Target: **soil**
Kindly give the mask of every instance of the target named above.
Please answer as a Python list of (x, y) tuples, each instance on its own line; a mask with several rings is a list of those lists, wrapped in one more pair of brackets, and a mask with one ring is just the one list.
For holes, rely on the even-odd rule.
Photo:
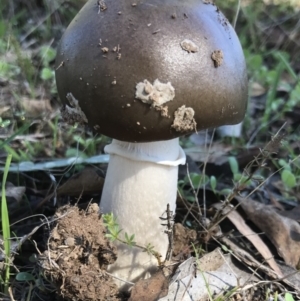
[[(87, 210), (80, 209), (76, 206), (67, 205), (59, 208), (56, 212), (49, 237), (46, 237), (47, 245), (46, 250), (39, 256), (39, 264), (42, 274), (54, 284), (57, 290), (57, 296), (63, 296), (63, 298), (68, 300), (85, 301), (91, 300), (102, 301), (128, 300), (118, 292), (118, 288), (114, 283), (114, 279), (106, 272), (108, 264), (112, 264), (117, 259), (117, 253), (116, 249), (113, 245), (106, 237), (106, 229), (99, 214), (99, 208), (97, 204), (93, 203), (88, 206)], [(158, 269), (158, 272), (149, 279), (138, 281), (131, 291), (131, 296), (129, 300), (133, 301), (138, 300), (155, 300), (166, 295), (168, 291), (168, 280), (170, 275), (164, 275), (163, 269)], [(185, 246), (196, 240), (196, 232), (185, 228), (180, 224), (174, 224), (174, 256), (183, 259), (190, 256), (190, 251), (187, 249), (183, 252)], [(148, 293), (151, 286), (152, 295)]]
[(187, 107), (183, 105), (176, 110), (174, 114), (174, 121), (171, 127), (175, 129), (176, 131), (180, 132), (184, 132), (194, 130), (195, 130), (196, 133), (196, 126), (197, 126), (196, 122), (194, 118), (195, 113), (193, 109), (194, 108)]
[(179, 256), (185, 259), (187, 259), (190, 255), (190, 246), (197, 241), (197, 234), (196, 230), (185, 228), (182, 224), (178, 223), (174, 224), (174, 236), (173, 255), (174, 257)]
[(81, 210), (77, 207), (66, 206), (59, 208), (54, 217), (56, 221), (48, 239), (47, 246), (47, 250), (39, 257), (39, 261), (43, 274), (54, 282), (57, 288), (57, 293), (66, 299), (79, 301), (98, 300), (108, 300), (112, 301), (119, 300), (118, 295), (118, 290), (112, 278), (106, 272), (107, 265), (113, 263), (116, 259), (116, 249), (108, 240), (105, 236), (106, 231), (99, 213), (99, 208), (97, 204), (91, 204), (87, 210)]
[(85, 114), (84, 113), (81, 109), (79, 105), (78, 100), (71, 94), (73, 93), (68, 93), (67, 96), (67, 98), (72, 107), (71, 107), (67, 105), (63, 108), (61, 109), (61, 113), (62, 117), (68, 124), (73, 125), (77, 123), (81, 124), (88, 123), (88, 121)]
[(223, 62), (223, 54), (222, 50), (216, 50), (212, 53), (211, 57), (214, 62), (215, 69), (216, 68), (217, 68), (221, 66)]

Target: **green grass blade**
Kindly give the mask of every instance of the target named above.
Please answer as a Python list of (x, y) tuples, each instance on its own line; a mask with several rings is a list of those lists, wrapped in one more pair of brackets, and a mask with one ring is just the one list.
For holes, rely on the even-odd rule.
[(276, 75), (272, 82), (269, 90), (267, 96), (266, 107), (265, 112), (263, 118), (263, 126), (266, 126), (269, 121), (270, 116), (272, 112), (272, 103), (275, 99), (276, 98), (277, 88), (279, 84), (280, 78), (285, 67), (283, 62), (281, 61), (280, 61), (277, 66), (276, 69)]
[(8, 211), (7, 205), (6, 196), (5, 186), (9, 169), (10, 164), (12, 159), (12, 155), (10, 154), (7, 158), (4, 171), (2, 183), (2, 189), (1, 208), (1, 212), (2, 228), (4, 244), (5, 260), (5, 264), (4, 285), (4, 292), (6, 293), (8, 292), (10, 273), (10, 261), (9, 263), (10, 257), (10, 227)]
[(0, 142), (0, 149), (5, 145), (6, 145), (12, 141), (15, 137), (25, 132), (31, 125), (32, 124), (26, 124), (24, 125), (16, 131), (8, 138), (6, 139), (2, 142)]
[(277, 54), (277, 58), (284, 64), (285, 68), (291, 76), (296, 82), (300, 79), (292, 68), (290, 64), (282, 54), (283, 53), (278, 52)]

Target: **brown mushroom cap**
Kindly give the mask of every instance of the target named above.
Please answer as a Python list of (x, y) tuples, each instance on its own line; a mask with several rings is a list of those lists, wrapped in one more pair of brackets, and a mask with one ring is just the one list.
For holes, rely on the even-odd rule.
[[(199, 130), (227, 124), (236, 124), (244, 118), (247, 102), (247, 76), (243, 52), (235, 32), (225, 17), (214, 4), (198, 0), (139, 0), (135, 2), (127, 0), (89, 0), (70, 24), (61, 40), (56, 61), (56, 81), (59, 94), (64, 105), (77, 106), (69, 102), (66, 96), (69, 92), (78, 102), (78, 108), (84, 112), (84, 121), (98, 132), (119, 140), (145, 142), (167, 140)], [(143, 96), (148, 97), (155, 81), (169, 85), (165, 86), (176, 96), (168, 98), (166, 103), (159, 105), (145, 103), (136, 96), (136, 89), (139, 82)], [(158, 84), (155, 95), (149, 98), (155, 101), (161, 90)], [(72, 115), (72, 110), (64, 116), (79, 121), (77, 117)]]

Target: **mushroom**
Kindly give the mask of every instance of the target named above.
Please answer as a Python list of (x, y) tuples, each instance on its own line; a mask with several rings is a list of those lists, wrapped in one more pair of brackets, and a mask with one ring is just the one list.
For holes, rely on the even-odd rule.
[[(135, 241), (141, 245), (151, 244), (164, 260), (168, 246), (168, 238), (160, 219), (169, 204), (171, 212), (175, 213), (177, 189), (178, 165), (185, 163), (185, 155), (179, 144), (179, 137), (204, 129), (238, 123), (244, 118), (247, 102), (247, 77), (243, 52), (235, 32), (224, 16), (214, 4), (196, 0), (150, 0), (138, 1), (134, 7), (129, 0), (105, 0), (106, 10), (99, 10), (96, 0), (89, 0), (73, 20), (62, 37), (57, 53), (56, 64), (56, 78), (58, 93), (64, 105), (63, 116), (69, 121), (86, 123), (97, 132), (113, 138), (112, 143), (105, 147), (105, 152), (111, 154), (100, 205), (103, 212), (114, 212), (121, 229), (130, 234), (135, 234)], [(136, 248), (118, 244), (118, 260), (108, 268), (117, 277), (125, 281), (133, 282), (140, 278), (152, 273), (157, 265), (156, 259)], [(111, 50), (103, 54), (103, 47)], [(176, 11), (176, 18), (171, 17)]]

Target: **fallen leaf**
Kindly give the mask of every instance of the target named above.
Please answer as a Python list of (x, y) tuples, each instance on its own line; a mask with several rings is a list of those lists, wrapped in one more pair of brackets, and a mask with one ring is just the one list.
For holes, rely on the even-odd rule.
[(199, 162), (204, 162), (213, 163), (217, 165), (221, 165), (227, 162), (228, 161), (228, 157), (227, 153), (231, 151), (233, 147), (229, 145), (227, 145), (220, 143), (215, 143), (209, 148), (210, 153), (208, 153), (208, 149), (206, 145), (199, 145), (195, 147), (192, 147), (185, 149), (186, 154), (190, 156), (194, 161)]
[[(26, 188), (23, 186), (14, 186), (12, 183), (8, 182), (6, 183), (5, 192), (6, 198), (9, 211), (11, 212), (14, 209), (18, 208), (19, 204), (21, 201), (25, 192)], [(0, 199), (2, 195), (2, 192), (0, 189)]]
[(157, 272), (151, 277), (147, 279), (140, 279), (133, 287), (131, 293), (131, 295), (128, 301), (156, 301), (163, 297), (167, 296), (168, 292), (168, 280), (164, 275), (162, 270), (160, 270)]
[(280, 212), (281, 211), (285, 211), (285, 207), (284, 206), (276, 197), (272, 192), (267, 189), (268, 195), (270, 200), (270, 204), (276, 209)]
[(283, 275), (280, 269), (275, 260), (273, 255), (267, 246), (263, 241), (258, 234), (253, 231), (245, 222), (245, 221), (241, 215), (235, 210), (230, 210), (233, 208), (228, 207), (223, 210), (224, 213), (230, 221), (234, 224), (237, 229), (244, 237), (248, 239), (259, 252), (272, 269), (276, 272), (279, 277), (282, 277)]
[(22, 109), (23, 108), (26, 114), (26, 117), (36, 118), (41, 116), (45, 114), (46, 113), (51, 113), (53, 110), (51, 106), (50, 101), (49, 99), (43, 99), (39, 100), (33, 99), (29, 99), (25, 97), (21, 100)]
[[(25, 192), (26, 188), (23, 186), (15, 186), (11, 183), (10, 182), (6, 182), (5, 193), (6, 197), (14, 199), (14, 201), (19, 202), (20, 202)], [(0, 192), (0, 197), (2, 194), (0, 190)]]
[(278, 213), (281, 215), (296, 221), (299, 222), (300, 222), (300, 207), (299, 205), (290, 210), (279, 211)]
[[(223, 246), (229, 247), (230, 251), (233, 255), (239, 261), (243, 262), (244, 266), (248, 268), (248, 269), (252, 271), (252, 277), (256, 275), (260, 278), (261, 277), (257, 271), (261, 271), (271, 279), (278, 279), (278, 277), (274, 271), (266, 266), (261, 264), (261, 262), (257, 261), (252, 255), (240, 247), (235, 243), (231, 240), (225, 236), (219, 238), (220, 242), (222, 242)], [(284, 277), (280, 280), (295, 290), (295, 292), (299, 293), (300, 283), (300, 275), (298, 271), (292, 267), (286, 264), (282, 261), (278, 261), (277, 263), (280, 267), (281, 270), (284, 275)], [(246, 282), (249, 283), (249, 278)], [(245, 288), (245, 286), (242, 287)], [(256, 280), (258, 279), (253, 279)]]
[(223, 254), (219, 247), (212, 252), (206, 254), (198, 260), (192, 257), (180, 264), (171, 280), (168, 295), (158, 300), (161, 301), (189, 301), (193, 300), (202, 301), (206, 301), (211, 299), (212, 293), (215, 295), (222, 294), (230, 287), (242, 287), (250, 280), (257, 280), (256, 276), (241, 265), (237, 265), (232, 258), (232, 254)]
[(4, 106), (0, 107), (0, 116), (4, 113), (10, 109), (10, 106)]
[[(36, 142), (43, 138), (45, 138), (45, 134), (39, 133), (34, 133), (36, 134), (21, 135), (17, 135), (13, 137), (13, 141), (17, 140), (33, 142)], [(8, 134), (4, 135), (0, 135), (0, 139), (6, 139), (11, 137), (11, 134)]]
[[(198, 146), (185, 149), (185, 153), (192, 158), (193, 161), (198, 162), (207, 162), (206, 171), (206, 175), (215, 175), (217, 174), (222, 175), (231, 174), (231, 171), (228, 159), (230, 157), (233, 150), (232, 145), (228, 145), (223, 143), (213, 143), (210, 148), (203, 146)], [(257, 147), (246, 149), (233, 149), (238, 152), (239, 153), (235, 156), (237, 160), (239, 167), (241, 170), (251, 162), (255, 156), (256, 156), (260, 153), (260, 149)]]
[(170, 284), (171, 285), (177, 281), (178, 281), (187, 277), (190, 276), (194, 277), (196, 274), (196, 268), (197, 266), (195, 257), (190, 257), (179, 265), (173, 275)]
[(290, 265), (296, 268), (298, 264), (300, 257), (300, 228), (299, 224), (295, 221), (287, 217), (281, 216), (272, 206), (268, 206), (250, 199), (245, 199), (238, 197), (237, 199), (250, 220), (258, 227), (263, 231), (276, 248), (279, 255), (284, 259), (285, 263)]
[(253, 97), (257, 97), (262, 95), (266, 93), (266, 89), (263, 86), (256, 82), (252, 82), (250, 85), (249, 89), (250, 91), (250, 96)]
[(93, 167), (88, 166), (81, 171), (75, 174), (70, 178), (62, 185), (57, 189), (57, 195), (64, 195), (75, 196), (91, 194), (100, 193), (102, 190), (104, 182), (104, 178), (102, 175), (100, 170)]

